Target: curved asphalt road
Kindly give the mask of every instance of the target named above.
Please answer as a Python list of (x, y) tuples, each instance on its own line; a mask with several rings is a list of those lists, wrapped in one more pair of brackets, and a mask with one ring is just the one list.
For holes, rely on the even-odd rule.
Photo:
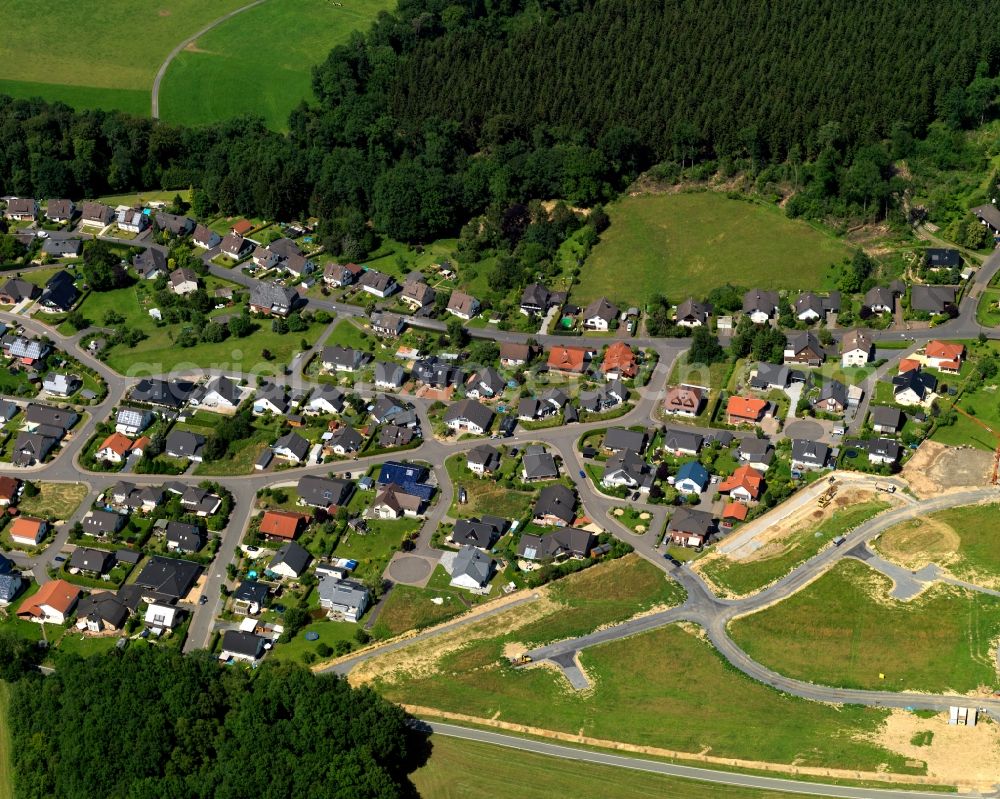
[(584, 749), (444, 723), (421, 720), (416, 726), (430, 729), (434, 734), (474, 741), (560, 758), (629, 769), (704, 782), (791, 793), (845, 799), (941, 799), (946, 793), (842, 786), (728, 772), (631, 757)]
[(153, 119), (159, 119), (159, 95), (161, 83), (169, 66), (179, 53), (196, 40), (214, 28), (233, 17), (266, 1), (264, 0), (253, 0), (255, 1), (236, 9), (213, 21), (197, 32), (177, 45), (168, 55), (157, 71), (152, 88), (151, 107), (151, 115)]

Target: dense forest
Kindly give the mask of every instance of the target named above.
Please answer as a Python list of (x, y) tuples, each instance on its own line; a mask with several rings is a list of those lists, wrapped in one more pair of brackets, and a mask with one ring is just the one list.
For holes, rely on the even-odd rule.
[(771, 168), (800, 195), (790, 213), (880, 218), (900, 194), (891, 165), (930, 138), (944, 159), (950, 135), (995, 115), (1000, 61), (999, 0), (970, 4), (960, 0), (776, 0), (750, 4), (729, 0), (472, 0), (403, 0), (394, 14), (382, 13), (371, 30), (334, 49), (314, 73), (315, 101), (292, 112), (287, 136), (268, 131), (258, 119), (239, 119), (204, 128), (186, 129), (114, 113), (74, 112), (62, 105), (0, 99), (0, 192), (23, 195), (84, 197), (142, 188), (195, 188), (194, 209), (284, 219), (309, 214), (322, 218), (321, 239), (333, 252), (358, 257), (373, 248), (378, 232), (413, 242), (456, 230), (471, 217), (537, 199), (558, 198), (584, 205), (605, 202), (653, 164), (684, 166), (701, 163), (752, 175)]
[(404, 712), (366, 689), (354, 690), (341, 678), (316, 676), (296, 666), (268, 664), (252, 673), (244, 669), (222, 669), (211, 658), (187, 657), (160, 648), (133, 649), (92, 658), (62, 657), (55, 672), (49, 676), (29, 675), (13, 684), (10, 708), (15, 795), (19, 799), (94, 799), (187, 799), (191, 797), (283, 799), (392, 799), (417, 795), (405, 775), (416, 766), (415, 757), (426, 757), (423, 744), (406, 730)]

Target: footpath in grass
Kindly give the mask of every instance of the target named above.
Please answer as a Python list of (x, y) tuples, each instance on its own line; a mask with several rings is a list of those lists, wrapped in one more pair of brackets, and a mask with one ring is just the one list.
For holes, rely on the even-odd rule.
[(790, 794), (694, 781), (633, 770), (547, 756), (525, 751), (514, 752), (504, 747), (438, 735), (431, 737), (431, 755), (427, 763), (409, 776), (420, 795), (437, 799), (493, 799), (511, 794), (511, 785), (517, 785), (516, 799), (551, 799), (556, 796), (572, 796), (576, 799), (647, 799), (654, 796), (693, 799), (779, 799)]
[(933, 586), (920, 596), (906, 603), (890, 599), (891, 581), (858, 561), (846, 560), (811, 585), (778, 604), (731, 623), (732, 637), (751, 657), (786, 676), (827, 685), (852, 688), (966, 693), (986, 686), (991, 690), (997, 686), (994, 644), (1000, 634), (1000, 598), (942, 585)]
[[(428, 663), (420, 661), (419, 672), (407, 673), (405, 668), (377, 682), (375, 687), (390, 700), (584, 736), (678, 751), (790, 764), (922, 774), (924, 764), (907, 766), (904, 757), (866, 740), (884, 721), (887, 711), (860, 707), (834, 707), (781, 694), (746, 677), (726, 664), (698, 630), (671, 626), (583, 651), (579, 659), (595, 686), (586, 693), (572, 692), (562, 676), (544, 667), (515, 670), (505, 661), (505, 644), (521, 640), (522, 629), (488, 638), (470, 641)], [(500, 627), (504, 620), (495, 618), (493, 624)]]
[(734, 595), (747, 595), (762, 589), (789, 573), (797, 566), (810, 559), (837, 537), (846, 533), (889, 507), (889, 503), (878, 501), (858, 503), (837, 512), (817, 527), (805, 527), (769, 543), (747, 560), (739, 561), (724, 557), (703, 560), (699, 570), (719, 588)]
[(655, 293), (665, 293), (676, 303), (691, 295), (703, 297), (714, 288), (725, 283), (763, 289), (818, 289), (835, 270), (829, 268), (850, 255), (850, 249), (841, 241), (801, 221), (788, 219), (779, 208), (727, 198), (721, 193), (703, 192), (627, 197), (608, 207), (611, 223), (583, 267), (578, 287), (574, 287), (573, 300), (583, 303), (604, 295), (623, 306), (644, 304)]
[(1000, 503), (953, 508), (900, 524), (884, 533), (873, 543), (879, 554), (912, 570), (917, 570), (932, 562), (938, 564), (960, 579), (989, 588), (1000, 589), (1000, 548), (997, 544), (996, 521), (1000, 512)]
[(312, 99), (311, 84), (312, 67), (323, 61), (331, 48), (343, 43), (356, 31), (365, 31), (380, 11), (392, 9), (392, 0), (355, 0), (350, 3), (335, 3), (328, 0), (270, 0), (230, 19), (197, 40), (195, 46), (181, 52), (168, 69), (161, 88), (161, 116), (169, 122), (194, 125), (212, 123), (251, 113), (264, 118), (270, 128), (286, 130), (290, 111), (303, 100)]

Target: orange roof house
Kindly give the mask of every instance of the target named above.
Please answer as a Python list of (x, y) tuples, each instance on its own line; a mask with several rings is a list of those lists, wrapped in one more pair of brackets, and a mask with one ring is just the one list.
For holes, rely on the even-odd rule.
[(611, 344), (606, 350), (601, 368), (602, 373), (606, 375), (615, 374), (622, 378), (634, 378), (638, 371), (638, 364), (635, 353), (627, 343), (618, 341)]
[(723, 510), (722, 520), (745, 521), (749, 511), (748, 505), (737, 502), (729, 502)]
[(744, 501), (756, 501), (761, 493), (764, 481), (764, 476), (750, 465), (746, 464), (736, 469), (732, 476), (719, 484), (718, 489), (719, 493), (728, 493), (732, 499)]
[(909, 358), (905, 358), (900, 361), (898, 369), (898, 374), (904, 374), (908, 372), (920, 369), (922, 364), (919, 360)]
[(262, 517), (260, 525), (260, 533), (266, 536), (288, 540), (294, 540), (309, 517), (301, 513), (268, 510)]
[(231, 232), (241, 236), (245, 236), (253, 230), (253, 224), (247, 220), (243, 219), (240, 219), (232, 225)]
[(65, 581), (57, 579), (44, 584), (35, 594), (24, 601), (17, 612), (18, 617), (41, 623), (64, 623), (77, 603), (81, 593), (80, 589)]
[(97, 453), (108, 452), (120, 459), (124, 458), (132, 448), (133, 444), (133, 440), (118, 432), (115, 432), (108, 436), (97, 449)]
[(47, 526), (45, 520), (27, 516), (23, 516), (15, 519), (10, 528), (10, 537), (17, 543), (21, 543), (31, 546), (35, 546), (44, 537)]
[(749, 397), (731, 396), (727, 404), (727, 423), (731, 425), (753, 424), (759, 422), (763, 416), (768, 406), (768, 402), (762, 399)]
[(960, 370), (962, 360), (964, 356), (964, 345), (955, 343), (933, 340), (926, 345), (925, 354), (929, 365), (943, 371), (956, 372)]
[(589, 352), (585, 349), (557, 346), (550, 350), (547, 364), (550, 370), (579, 374), (585, 370)]

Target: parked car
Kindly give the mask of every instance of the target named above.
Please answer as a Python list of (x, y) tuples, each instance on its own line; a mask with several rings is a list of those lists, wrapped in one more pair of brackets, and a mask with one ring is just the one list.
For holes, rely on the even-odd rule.
[(583, 479), (587, 478), (586, 477), (585, 471), (583, 470), (579, 470), (579, 477)]

